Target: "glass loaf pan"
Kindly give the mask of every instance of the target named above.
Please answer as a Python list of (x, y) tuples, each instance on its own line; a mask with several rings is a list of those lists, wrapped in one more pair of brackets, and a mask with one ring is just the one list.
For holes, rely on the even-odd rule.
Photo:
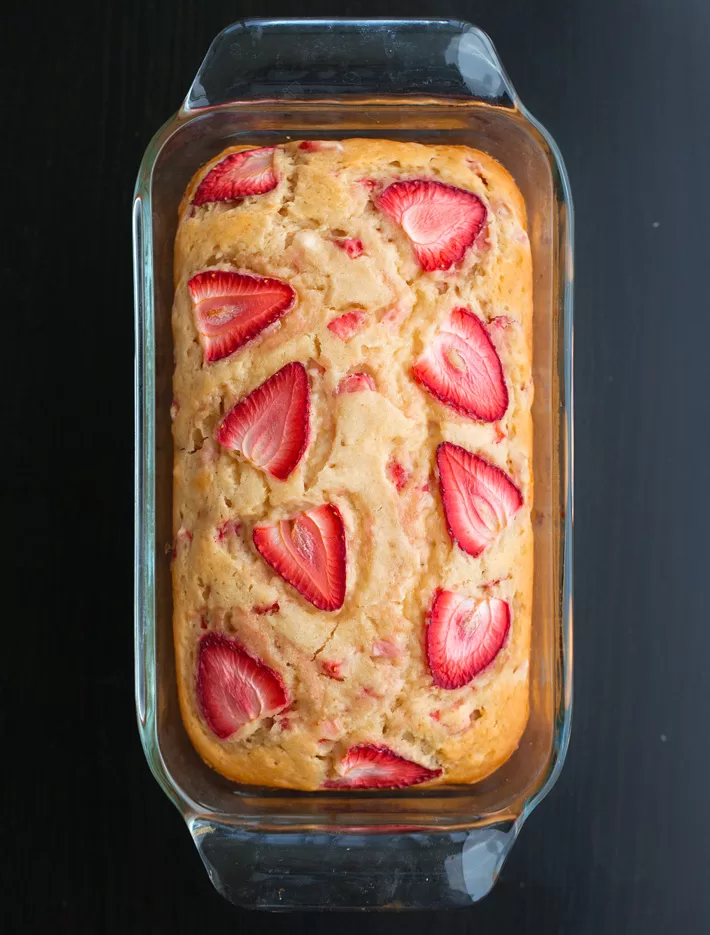
[[(259, 908), (442, 908), (468, 905), (488, 893), (525, 818), (553, 785), (563, 762), (570, 728), (572, 640), (572, 206), (565, 168), (552, 138), (522, 107), (487, 35), (469, 24), (455, 21), (252, 20), (231, 25), (214, 40), (179, 112), (154, 136), (139, 171), (133, 212), (136, 328), (135, 665), (138, 722), (146, 757), (156, 779), (182, 813), (214, 885), (230, 902)], [(173, 356), (171, 325), (173, 250), (179, 200), (193, 172), (225, 147), (243, 142), (258, 148), (292, 139), (336, 139), (355, 136), (467, 145), (487, 151), (512, 173), (526, 200), (534, 268), (534, 376), (535, 566), (529, 722), (519, 748), (503, 767), (478, 785), (422, 790), (302, 793), (232, 785), (206, 766), (189, 743), (178, 709), (173, 648), (170, 561), (173, 460), (170, 415)]]

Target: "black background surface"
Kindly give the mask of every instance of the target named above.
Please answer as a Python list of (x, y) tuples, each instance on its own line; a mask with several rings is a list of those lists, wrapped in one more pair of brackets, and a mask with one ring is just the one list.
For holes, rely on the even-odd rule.
[[(89, 6), (16, 4), (3, 25), (2, 265), (3, 331), (6, 600), (3, 648), (3, 932), (220, 934), (234, 931), (403, 933), (413, 931), (631, 935), (710, 932), (710, 806), (707, 791), (709, 721), (708, 520), (710, 268), (710, 4), (705, 0), (502, 0), (289, 5), (209, 0), (114, 0)], [(528, 821), (493, 894), (472, 910), (411, 916), (265, 916), (231, 908), (213, 891), (182, 821), (152, 778), (142, 755), (132, 709), (132, 309), (130, 207), (136, 169), (150, 136), (177, 108), (215, 32), (240, 16), (327, 15), (431, 15), (467, 18), (489, 31), (526, 105), (552, 131), (568, 163), (576, 209), (576, 715), (568, 760), (557, 788)]]

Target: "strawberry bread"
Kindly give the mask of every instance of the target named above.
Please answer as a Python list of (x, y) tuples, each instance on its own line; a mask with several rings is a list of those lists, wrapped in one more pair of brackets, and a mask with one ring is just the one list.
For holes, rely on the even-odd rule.
[(181, 711), (190, 739), (208, 764), (235, 782), (309, 790), (383, 788), (477, 782), (501, 765), (515, 750), (526, 724), (532, 593), (532, 274), (524, 202), (510, 175), (488, 155), (465, 147), (357, 139), (226, 150), (196, 174), (181, 203), (175, 255), (173, 436), (175, 441), (173, 566), (175, 643)]

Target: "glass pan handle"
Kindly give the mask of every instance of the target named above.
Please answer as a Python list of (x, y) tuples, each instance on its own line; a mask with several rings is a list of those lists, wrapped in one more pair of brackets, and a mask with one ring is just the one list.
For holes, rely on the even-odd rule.
[(213, 42), (195, 78), (183, 106), (184, 112), (242, 101), (309, 101), (364, 96), (480, 100), (512, 108), (517, 97), (487, 34), (468, 23), (451, 20), (266, 20), (252, 19), (235, 23), (222, 31)]

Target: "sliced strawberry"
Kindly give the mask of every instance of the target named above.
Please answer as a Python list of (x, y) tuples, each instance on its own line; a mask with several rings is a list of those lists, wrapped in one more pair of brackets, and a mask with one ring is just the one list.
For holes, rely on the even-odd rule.
[(456, 689), (468, 684), (474, 677), (492, 663), (502, 648), (510, 628), (510, 609), (508, 603), (498, 598), (489, 598), (478, 601), (448, 590), (438, 590), (428, 616), (428, 624), (426, 632), (426, 649), (428, 662), (435, 684), (444, 689)]
[(474, 243), (486, 220), (487, 210), (480, 198), (471, 192), (432, 180), (415, 179), (393, 183), (387, 187), (377, 199), (377, 206), (401, 227), (410, 240), (420, 265), (425, 270), (446, 270), (462, 259), (466, 250)]
[(387, 465), (387, 473), (388, 477), (395, 487), (398, 492), (402, 491), (409, 481), (411, 477), (411, 472), (404, 468), (402, 464), (395, 459), (391, 459)]
[(361, 372), (357, 372), (349, 375), (342, 379), (339, 384), (336, 391), (336, 395), (360, 392), (363, 391), (376, 391), (376, 385), (374, 380), (371, 375)]
[(256, 605), (252, 608), (254, 613), (261, 616), (274, 614), (280, 612), (280, 606), (278, 602), (275, 602), (270, 605)]
[(272, 190), (277, 186), (278, 180), (273, 169), (273, 155), (276, 147), (257, 148), (230, 154), (214, 166), (201, 181), (191, 203), (197, 207), (212, 202), (229, 202), (249, 196), (263, 194)]
[(347, 341), (357, 333), (365, 322), (366, 317), (364, 313), (359, 311), (352, 311), (339, 316), (330, 321), (327, 326), (331, 332), (343, 341)]
[(509, 397), (499, 357), (482, 322), (465, 308), (455, 308), (442, 326), (431, 344), (418, 359), (412, 370), (414, 378), (444, 404), (477, 421), (494, 422), (502, 418), (507, 410)]
[(253, 534), (254, 545), (267, 563), (308, 601), (320, 610), (334, 611), (340, 609), (344, 602), (346, 582), (346, 549), (344, 528), (341, 515), (335, 506), (328, 504), (323, 505), (297, 514), (274, 525), (255, 527)]
[(309, 441), (310, 391), (307, 373), (302, 363), (292, 362), (283, 367), (238, 403), (222, 421), (217, 430), (217, 441), (226, 448), (240, 452), (245, 459), (277, 479), (284, 480), (292, 473), (303, 456)]
[(340, 761), (337, 768), (339, 778), (329, 780), (324, 783), (324, 788), (336, 789), (343, 788), (401, 788), (432, 780), (441, 775), (441, 769), (430, 769), (405, 758), (397, 754), (389, 748), (368, 743), (362, 743), (351, 747)]
[(231, 354), (289, 311), (295, 303), (296, 293), (289, 284), (277, 279), (232, 271), (218, 270), (207, 270), (197, 274), (189, 280), (188, 286), (192, 299), (197, 328), (204, 349), (205, 359), (209, 362), (216, 361)]
[(443, 504), (448, 528), (452, 538), (466, 552), (476, 558), (499, 535), (523, 504), (523, 498), (519, 489), (504, 471), (481, 457), (455, 444), (444, 442), (437, 449), (437, 460)]
[(356, 238), (347, 238), (343, 239), (337, 239), (334, 241), (339, 247), (345, 251), (350, 258), (354, 259), (360, 257), (364, 252), (364, 246), (361, 240)]
[(280, 675), (252, 656), (238, 641), (214, 632), (201, 637), (197, 666), (197, 694), (201, 712), (211, 730), (221, 739), (228, 738), (246, 724), (259, 718), (270, 715), (283, 708), (289, 700)]

